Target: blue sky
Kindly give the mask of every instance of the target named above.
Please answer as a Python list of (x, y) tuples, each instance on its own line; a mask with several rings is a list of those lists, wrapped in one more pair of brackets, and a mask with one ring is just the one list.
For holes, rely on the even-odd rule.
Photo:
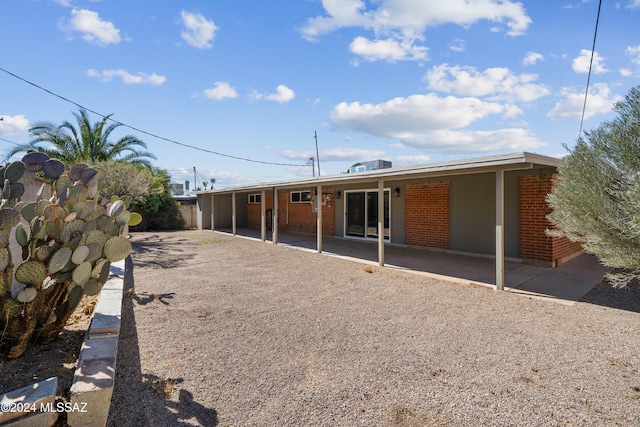
[[(597, 0), (517, 1), (501, 0), (294, 0), (256, 1), (4, 0), (0, 16), (1, 68), (101, 114), (166, 139), (255, 162), (239, 160), (177, 145), (124, 127), (115, 135), (133, 134), (143, 140), (157, 157), (153, 164), (169, 170), (176, 181), (192, 180), (195, 166), (199, 180), (217, 178), (216, 188), (311, 176), (308, 158), (315, 155), (314, 131), (318, 136), (320, 166), (323, 176), (344, 172), (355, 162), (385, 158), (400, 166), (521, 151), (557, 156), (565, 154), (562, 144), (573, 145), (578, 133), (598, 4)], [(603, 1), (584, 129), (592, 129), (611, 116), (612, 105), (640, 82), (640, 0)], [(14, 143), (27, 143), (30, 122), (72, 120), (77, 107), (0, 70), (0, 154), (4, 156)]]

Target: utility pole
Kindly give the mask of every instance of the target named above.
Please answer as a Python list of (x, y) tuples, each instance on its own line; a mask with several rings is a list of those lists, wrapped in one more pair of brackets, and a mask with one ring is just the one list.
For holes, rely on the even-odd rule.
[(318, 145), (317, 133), (318, 132), (314, 131), (314, 135), (316, 147), (316, 158), (318, 165), (318, 175), (320, 178), (321, 173), (320, 172), (320, 163)]
[(310, 157), (307, 162), (307, 164), (312, 166), (313, 176), (314, 178), (315, 176), (315, 161), (314, 157)]
[(196, 174), (196, 168), (194, 165), (193, 169), (194, 179), (194, 191), (197, 187)]

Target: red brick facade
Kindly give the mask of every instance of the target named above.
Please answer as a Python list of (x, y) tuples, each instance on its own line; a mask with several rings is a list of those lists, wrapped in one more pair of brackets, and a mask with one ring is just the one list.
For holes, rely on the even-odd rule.
[(450, 205), (449, 201), (450, 189), (449, 181), (440, 181), (438, 182), (428, 182), (409, 184), (405, 186), (405, 242), (410, 245), (417, 245), (445, 249), (450, 249)]
[(552, 226), (545, 217), (552, 211), (546, 200), (547, 195), (551, 192), (556, 174), (542, 174), (540, 175), (529, 175), (521, 176), (519, 184), (520, 190), (520, 203), (519, 207), (520, 217), (520, 257), (525, 259), (550, 261), (554, 267), (559, 265), (581, 251), (580, 243), (574, 243), (565, 238), (550, 237), (546, 235), (545, 231)]
[[(311, 210), (311, 203), (291, 203), (290, 193), (282, 191), (278, 193), (278, 225), (279, 229), (311, 233), (315, 233), (317, 228), (316, 213)], [(322, 208), (323, 235), (333, 235), (335, 223), (334, 206), (334, 194), (333, 190), (323, 190), (324, 195), (330, 194), (330, 198)], [(261, 224), (261, 203), (250, 203), (248, 206), (248, 227), (253, 228), (260, 228)], [(265, 196), (266, 209), (273, 209), (273, 199), (272, 192), (268, 191)]]

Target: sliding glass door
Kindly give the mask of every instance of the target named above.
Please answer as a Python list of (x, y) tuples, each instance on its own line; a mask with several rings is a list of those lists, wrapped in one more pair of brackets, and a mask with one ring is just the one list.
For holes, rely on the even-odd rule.
[[(345, 236), (365, 238), (377, 239), (379, 234), (378, 225), (378, 190), (364, 190), (362, 191), (350, 191), (346, 192), (346, 213)], [(389, 220), (390, 216), (390, 211), (389, 190), (384, 190), (384, 210), (383, 231), (385, 240), (389, 240), (390, 236)]]

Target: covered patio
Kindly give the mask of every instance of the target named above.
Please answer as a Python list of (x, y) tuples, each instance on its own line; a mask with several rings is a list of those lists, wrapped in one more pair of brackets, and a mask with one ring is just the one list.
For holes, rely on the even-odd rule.
[[(505, 291), (568, 305), (575, 304), (595, 286), (609, 270), (600, 264), (596, 257), (584, 254), (555, 268), (534, 265), (517, 260), (505, 258), (504, 271)], [(405, 245), (386, 244), (384, 268), (396, 268), (431, 277), (435, 277), (462, 284), (485, 287), (495, 290), (495, 256), (479, 256)], [(364, 242), (353, 239), (330, 236), (324, 236), (322, 255), (340, 257), (373, 266), (379, 266), (378, 257), (378, 245), (374, 242)], [(278, 244), (301, 250), (317, 252), (316, 236), (311, 234), (282, 231), (278, 232)], [(239, 238), (245, 238), (267, 243), (273, 242), (273, 234), (268, 230), (262, 240), (261, 229), (237, 228), (235, 234)], [(234, 235), (232, 229), (216, 229), (215, 232)]]

